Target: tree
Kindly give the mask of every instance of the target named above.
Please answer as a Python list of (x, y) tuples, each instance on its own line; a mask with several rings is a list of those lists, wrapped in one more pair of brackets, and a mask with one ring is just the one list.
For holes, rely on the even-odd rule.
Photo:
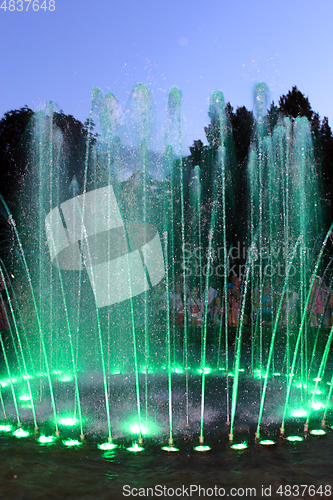
[(279, 106), (281, 111), (284, 115), (289, 117), (293, 119), (304, 116), (311, 122), (313, 115), (313, 111), (310, 104), (308, 97), (306, 97), (298, 90), (296, 86), (293, 86), (291, 91), (289, 91), (287, 95), (282, 95), (279, 100)]
[(14, 207), (14, 195), (17, 188), (17, 185), (24, 174), (26, 154), (29, 147), (32, 131), (29, 125), (34, 112), (26, 106), (18, 110), (8, 111), (0, 121), (0, 192), (4, 197), (9, 206)]

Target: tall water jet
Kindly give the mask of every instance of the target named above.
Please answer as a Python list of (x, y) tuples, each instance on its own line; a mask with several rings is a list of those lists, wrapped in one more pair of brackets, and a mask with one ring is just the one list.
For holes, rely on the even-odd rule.
[[(131, 96), (131, 112), (123, 114), (116, 96), (94, 89), (89, 120), (83, 130), (79, 161), (72, 161), (61, 112), (52, 104), (33, 116), (34, 130), (22, 203), (24, 216), (15, 235), (20, 282), (19, 294), (1, 262), (1, 275), (5, 291), (2, 306), (7, 308), (8, 335), (2, 335), (3, 365), (1, 400), (5, 415), (19, 423), (47, 429), (50, 419), (56, 434), (66, 434), (65, 424), (73, 423), (79, 436), (100, 434), (106, 437), (105, 449), (113, 449), (118, 441), (131, 451), (142, 451), (142, 441), (152, 433), (169, 442), (164, 451), (174, 451), (178, 438), (199, 435), (202, 452), (212, 448), (215, 434), (235, 439), (245, 422), (259, 439), (264, 425), (284, 435), (288, 422), (295, 423), (294, 406), (302, 404), (306, 430), (319, 416), (325, 421), (330, 418), (332, 385), (331, 350), (333, 329), (322, 335), (323, 317), (312, 309), (332, 272), (326, 250), (330, 244), (331, 227), (324, 230), (310, 128), (306, 118), (280, 119), (272, 131), (265, 114), (270, 100), (267, 85), (259, 84), (254, 93), (256, 124), (248, 155), (247, 169), (249, 197), (244, 200), (244, 213), (248, 213), (248, 247), (238, 259), (243, 264), (238, 277), (242, 281), (236, 322), (232, 305), (234, 283), (231, 279), (234, 237), (229, 227), (233, 196), (231, 181), (239, 175), (232, 161), (231, 130), (223, 94), (219, 91), (212, 95), (209, 113), (217, 131), (215, 147), (198, 146), (199, 155), (183, 158), (181, 93), (176, 87), (170, 90), (166, 111), (165, 148), (161, 155), (152, 150), (152, 95), (145, 85), (136, 86)], [(191, 307), (194, 296), (199, 313), (194, 322)], [(30, 403), (29, 413), (21, 405), (20, 396)], [(17, 225), (8, 211), (6, 216), (15, 231)], [(216, 289), (209, 298), (210, 285)], [(129, 447), (128, 440), (139, 441)]]

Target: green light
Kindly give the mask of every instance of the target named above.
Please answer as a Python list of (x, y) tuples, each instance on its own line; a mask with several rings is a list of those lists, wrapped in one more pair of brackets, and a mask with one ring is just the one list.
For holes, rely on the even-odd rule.
[(31, 434), (29, 432), (24, 430), (21, 428), (13, 432), (13, 435), (18, 438), (22, 438), (27, 437)]
[(206, 374), (208, 374), (212, 371), (211, 368), (207, 367), (205, 367), (203, 371), (202, 367), (200, 370), (199, 368), (199, 373), (202, 374), (204, 370), (205, 375)]
[(298, 410), (294, 410), (291, 412), (291, 416), (295, 418), (300, 418), (307, 417), (307, 411), (302, 409), (296, 409)]
[(326, 435), (326, 432), (324, 430), (320, 429), (315, 429), (310, 431), (310, 434), (314, 436), (322, 436)]
[(315, 402), (312, 404), (312, 408), (316, 411), (318, 411), (324, 408), (326, 406), (323, 404), (318, 402)]
[(72, 382), (73, 380), (73, 376), (71, 375), (64, 375), (63, 377), (59, 378), (59, 381), (62, 382), (66, 383), (68, 382)]
[(211, 448), (209, 446), (205, 445), (199, 445), (195, 447), (194, 446), (194, 450), (198, 452), (206, 452), (211, 450)]
[(7, 425), (2, 424), (1, 426), (0, 424), (0, 432), (10, 432), (12, 430), (12, 426), (9, 424), (5, 424)]
[(19, 400), (22, 401), (30, 401), (30, 396), (28, 395), (23, 395), (19, 397)]
[(149, 420), (144, 422), (145, 423), (141, 423), (141, 428), (138, 422), (135, 417), (135, 419), (130, 420), (130, 423), (124, 426), (124, 430), (128, 433), (128, 432), (132, 434), (138, 435), (153, 436), (159, 433), (160, 429), (156, 422), (150, 421)]
[(56, 437), (54, 436), (49, 436), (41, 435), (38, 440), (39, 443), (43, 445), (46, 444), (53, 444), (56, 439)]
[(240, 372), (245, 372), (245, 369), (241, 368), (237, 370)]
[(304, 438), (300, 436), (289, 436), (285, 439), (290, 442), (299, 442), (303, 441)]
[(234, 377), (234, 373), (233, 372), (229, 372), (228, 375), (230, 377)]
[(7, 387), (8, 383), (9, 382), (3, 381), (1, 382), (0, 383), (1, 387), (3, 388)]
[(260, 445), (265, 446), (270, 446), (275, 445), (275, 442), (272, 440), (267, 439), (265, 440), (260, 440), (259, 443)]
[(175, 373), (180, 374), (184, 373), (184, 370), (181, 368), (175, 368), (174, 371)]
[(60, 418), (58, 422), (60, 424), (58, 425), (69, 426), (74, 426), (78, 424), (78, 419), (74, 417), (63, 417), (65, 418)]
[(178, 452), (179, 450), (179, 449), (173, 446), (165, 446), (161, 448), (163, 451), (170, 452)]
[(281, 376), (281, 373), (277, 372), (273, 373), (273, 376), (277, 376), (275, 377)]
[(97, 446), (100, 450), (105, 451), (111, 451), (117, 448), (119, 446), (113, 443), (105, 442), (107, 443), (98, 444)]
[(240, 451), (248, 448), (248, 444), (244, 442), (245, 443), (234, 444), (230, 446), (230, 448), (235, 450)]
[(69, 440), (63, 440), (63, 444), (68, 447), (82, 446), (82, 442), (80, 442), (77, 440), (71, 439), (67, 439)]
[(136, 442), (132, 447), (127, 448), (127, 450), (133, 453), (135, 453), (140, 452), (144, 450), (144, 448), (139, 446)]
[(24, 375), (21, 377), (25, 380), (31, 379), (34, 378), (30, 375)]
[(321, 380), (321, 378), (317, 377), (312, 380), (315, 382), (320, 382)]

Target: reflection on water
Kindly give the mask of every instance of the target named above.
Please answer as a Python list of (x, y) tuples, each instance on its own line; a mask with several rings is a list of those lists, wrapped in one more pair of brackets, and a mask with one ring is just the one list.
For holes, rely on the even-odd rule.
[[(276, 439), (276, 445), (272, 447), (263, 447), (253, 442), (248, 432), (249, 448), (239, 452), (231, 450), (225, 434), (218, 434), (210, 443), (212, 450), (208, 453), (196, 453), (193, 449), (194, 443), (187, 435), (177, 441), (177, 445), (181, 450), (177, 453), (166, 453), (161, 451), (162, 441), (145, 441), (145, 450), (138, 454), (131, 453), (126, 450), (127, 442), (119, 443), (120, 447), (113, 451), (103, 452), (97, 449), (96, 441), (91, 438), (78, 447), (68, 449), (64, 447), (60, 439), (50, 447), (39, 445), (36, 438), (19, 439), (2, 435), (0, 439), (1, 460), (0, 465), (0, 499), (116, 499), (125, 498), (124, 493), (131, 491), (140, 493), (132, 488), (153, 488), (159, 485), (167, 490), (157, 489), (151, 498), (158, 498), (158, 491), (173, 493), (178, 488), (184, 488), (184, 494), (177, 490), (178, 498), (187, 498), (188, 488), (193, 485), (192, 498), (212, 498), (210, 488), (225, 488), (226, 494), (232, 488), (255, 488), (255, 498), (262, 498), (261, 489), (271, 487), (270, 498), (287, 498), (288, 495), (280, 495), (276, 492), (279, 486), (307, 484), (316, 486), (332, 484), (333, 458), (332, 454), (333, 434), (332, 429), (327, 429), (327, 435), (322, 438), (308, 437), (302, 442), (291, 443), (281, 439)], [(197, 486), (206, 489), (207, 496), (199, 496), (193, 489)], [(322, 495), (303, 495), (303, 498), (329, 498), (333, 495)], [(240, 498), (246, 496), (241, 494), (235, 497)]]

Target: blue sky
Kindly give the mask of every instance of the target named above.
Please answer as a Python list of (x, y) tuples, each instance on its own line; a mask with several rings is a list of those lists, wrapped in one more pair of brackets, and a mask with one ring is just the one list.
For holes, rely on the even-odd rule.
[(265, 81), (271, 89), (271, 97), (275, 102), (295, 84), (309, 98), (313, 109), (333, 123), (333, 61), (333, 0), (282, 0), (275, 2), (256, 0), (209, 0), (205, 2), (194, 0), (121, 0), (55, 0), (55, 11), (32, 11), (32, 4), (23, 0), (23, 12), (18, 12), (20, 1), (15, 2), (16, 11), (0, 9), (0, 117), (8, 110), (19, 108), (26, 104), (33, 109), (38, 109), (51, 99), (65, 112), (83, 121), (88, 117), (92, 89), (95, 85), (104, 92), (113, 92), (125, 110), (132, 88), (138, 83), (145, 83), (150, 87), (154, 97), (156, 114), (156, 146), (162, 142), (164, 118), (168, 92), (175, 84), (183, 93), (184, 148), (190, 146), (196, 138), (205, 141), (204, 126), (209, 123), (208, 110), (210, 95), (219, 88), (235, 108), (243, 105), (252, 110), (252, 90), (255, 83)]

